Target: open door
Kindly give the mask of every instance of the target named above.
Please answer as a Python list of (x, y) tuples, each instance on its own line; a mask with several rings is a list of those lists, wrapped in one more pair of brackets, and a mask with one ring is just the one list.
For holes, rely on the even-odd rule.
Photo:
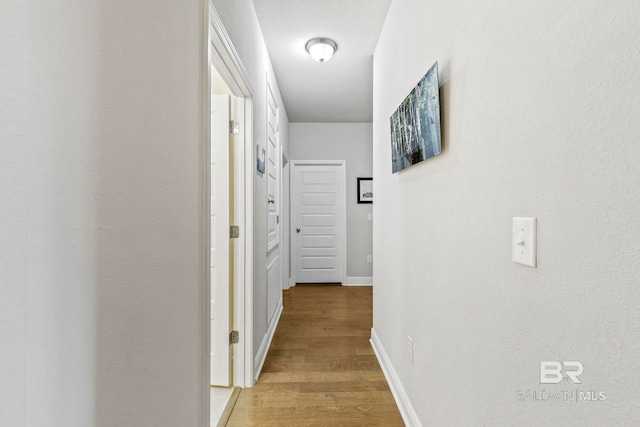
[[(210, 251), (206, 264), (208, 280), (203, 293), (203, 328), (206, 333), (206, 344), (203, 348), (203, 371), (207, 373), (203, 378), (204, 393), (209, 393), (211, 385), (251, 387), (254, 383), (253, 318), (253, 223), (253, 181), (255, 173), (255, 147), (253, 139), (253, 88), (250, 80), (213, 5), (209, 1), (209, 26), (205, 71), (208, 112), (203, 162), (204, 175), (206, 222), (207, 234), (203, 251)], [(239, 236), (230, 242), (230, 223), (239, 227)], [(231, 329), (237, 331), (238, 343), (229, 345), (229, 334)], [(234, 135), (230, 135), (229, 114), (222, 111), (230, 111), (231, 119), (235, 120)], [(217, 95), (228, 95), (221, 98), (222, 102), (216, 100)], [(209, 410), (210, 399), (204, 402)]]
[(231, 267), (230, 246), (230, 215), (231, 211), (230, 170), (230, 135), (229, 131), (230, 111), (230, 95), (213, 95), (211, 99), (211, 197), (210, 201), (211, 259), (210, 283), (211, 289), (211, 385), (220, 386), (231, 386), (230, 346), (229, 335), (231, 330), (230, 295), (230, 271)]

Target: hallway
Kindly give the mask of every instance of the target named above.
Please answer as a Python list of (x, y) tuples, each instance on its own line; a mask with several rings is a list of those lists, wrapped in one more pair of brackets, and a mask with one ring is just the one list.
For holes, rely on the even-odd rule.
[(388, 386), (369, 342), (372, 323), (372, 288), (316, 285), (299, 285), (284, 292), (284, 310), (259, 380), (253, 388), (243, 389), (226, 426), (403, 426), (402, 420)]

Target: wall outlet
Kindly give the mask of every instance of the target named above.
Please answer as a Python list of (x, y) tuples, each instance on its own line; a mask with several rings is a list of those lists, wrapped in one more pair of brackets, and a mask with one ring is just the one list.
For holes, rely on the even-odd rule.
[(367, 261), (368, 263), (372, 263), (372, 255), (367, 255)]
[(413, 341), (411, 337), (409, 336), (407, 336), (408, 340), (408, 350), (409, 360), (412, 365), (413, 363)]

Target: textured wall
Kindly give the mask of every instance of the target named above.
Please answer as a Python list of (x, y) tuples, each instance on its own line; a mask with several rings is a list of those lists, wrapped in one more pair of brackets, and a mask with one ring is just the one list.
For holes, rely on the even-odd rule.
[(92, 426), (95, 422), (96, 286), (96, 219), (95, 206), (98, 126), (95, 120), (97, 107), (96, 5), (75, 2), (14, 1), (3, 1), (0, 19), (0, 181), (0, 342), (0, 426)]
[[(394, 0), (374, 55), (374, 175), (377, 193), (374, 208), (374, 326), (424, 426), (487, 425), (636, 425), (640, 417), (640, 405), (637, 400), (640, 311), (640, 223), (636, 220), (640, 206), (640, 148), (638, 144), (640, 105), (639, 3), (629, 0), (609, 2), (504, 1), (500, 2)], [(391, 171), (389, 117), (434, 61), (439, 61), (444, 153), (392, 176)], [(538, 217), (538, 269), (528, 268), (511, 262), (511, 219), (515, 216)], [(539, 385), (539, 362), (546, 360), (579, 360), (585, 365), (580, 387), (567, 383), (549, 387)], [(606, 390), (606, 402), (517, 402), (517, 390), (541, 390)], [(414, 365), (408, 363), (406, 335), (414, 339)]]
[(372, 263), (366, 263), (367, 255), (372, 254), (372, 222), (367, 219), (367, 214), (372, 212), (372, 204), (357, 204), (357, 177), (372, 177), (372, 125), (368, 123), (290, 123), (290, 151), (292, 160), (346, 160), (347, 169), (346, 174), (347, 224), (347, 277), (372, 277), (373, 273)]
[(96, 49), (100, 54), (99, 109), (95, 120), (99, 125), (96, 212), (98, 303), (97, 416), (99, 426), (162, 426), (197, 425), (201, 423), (205, 377), (202, 371), (203, 344), (202, 299), (204, 282), (203, 271), (203, 189), (202, 174), (204, 89), (202, 60), (204, 19), (207, 15), (204, 2), (141, 1), (110, 0), (99, 2)]
[(0, 185), (2, 191), (0, 252), (2, 261), (0, 312), (2, 388), (0, 403), (0, 425), (15, 426), (161, 426), (196, 425), (203, 421), (204, 396), (202, 299), (203, 273), (201, 152), (202, 148), (202, 44), (204, 4), (176, 5), (170, 2), (129, 2), (109, 0), (88, 4), (75, 1), (41, 2), (9, 2), (2, 12), (2, 38), (9, 47), (2, 50), (2, 130)]
[(9, 29), (6, 65), (8, 102), (3, 105), (2, 179), (2, 263), (2, 367), (10, 369), (3, 381), (1, 425), (32, 426), (195, 425), (202, 421), (204, 397), (202, 300), (203, 276), (201, 155), (202, 149), (202, 44), (204, 5), (177, 6), (168, 2), (136, 3), (104, 0), (90, 6), (73, 1), (10, 3), (2, 29)]

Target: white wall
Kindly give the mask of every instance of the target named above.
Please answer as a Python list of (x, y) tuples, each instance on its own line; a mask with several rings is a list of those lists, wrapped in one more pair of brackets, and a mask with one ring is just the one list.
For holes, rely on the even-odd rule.
[(0, 170), (0, 345), (0, 426), (92, 426), (95, 420), (96, 276), (95, 202), (92, 198), (96, 190), (97, 147), (89, 142), (94, 141), (99, 130), (95, 118), (98, 91), (96, 84), (98, 59), (94, 49), (98, 38), (93, 29), (97, 21), (95, 5), (83, 4), (11, 1), (3, 3), (0, 19), (0, 64)]
[[(254, 146), (260, 143), (266, 150), (266, 85), (268, 80), (279, 107), (280, 141), (286, 154), (288, 150), (288, 120), (264, 41), (252, 0), (214, 0), (214, 5), (248, 74), (254, 89), (253, 104), (253, 124)], [(266, 339), (268, 326), (267, 311), (267, 280), (266, 269), (277, 254), (275, 249), (267, 255), (267, 213), (266, 176), (254, 170), (254, 354), (258, 351)]]
[(2, 386), (0, 393), (0, 424), (15, 426), (157, 426), (202, 425), (204, 401), (202, 298), (203, 272), (201, 155), (203, 119), (202, 51), (204, 3), (102, 1), (84, 2), (63, 1), (9, 2), (1, 13), (2, 77), (0, 168), (1, 214), (0, 359)]
[[(640, 418), (638, 360), (640, 352), (640, 223), (636, 220), (640, 206), (640, 120), (640, 58), (638, 54), (640, 6), (636, 1), (567, 3), (548, 0), (496, 2), (394, 0), (374, 55), (374, 176), (377, 189), (374, 210), (374, 327), (423, 425), (635, 425)], [(439, 61), (444, 153), (392, 176), (391, 171), (389, 117), (434, 61)], [(511, 263), (511, 221), (514, 216), (538, 217), (538, 268), (534, 269)], [(607, 401), (574, 403), (517, 401), (517, 390), (605, 390)], [(584, 364), (583, 384), (540, 385), (539, 362), (577, 360)], [(407, 360), (407, 334), (414, 339), (414, 365)]]
[(367, 255), (372, 254), (372, 222), (367, 219), (367, 214), (372, 212), (372, 204), (357, 204), (357, 177), (372, 177), (372, 125), (368, 123), (291, 123), (289, 127), (290, 133), (290, 152), (292, 160), (346, 160), (347, 168), (346, 174), (347, 210), (347, 277), (370, 278), (374, 275), (372, 263), (367, 263)]
[(98, 359), (97, 382), (98, 421), (100, 425), (195, 425), (200, 422), (204, 376), (202, 371), (203, 339), (202, 292), (204, 285), (203, 250), (203, 136), (203, 100), (205, 96), (202, 62), (205, 3), (146, 2), (100, 1), (98, 26), (93, 30), (100, 34), (98, 46), (101, 67), (98, 122), (100, 127), (97, 207), (98, 265)]

